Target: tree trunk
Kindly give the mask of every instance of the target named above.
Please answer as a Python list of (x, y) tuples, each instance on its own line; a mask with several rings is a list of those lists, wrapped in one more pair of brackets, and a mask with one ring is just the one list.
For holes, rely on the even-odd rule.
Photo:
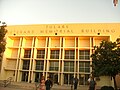
[(113, 76), (114, 84), (114, 86), (115, 90), (117, 90), (117, 86), (115, 77), (117, 76)]

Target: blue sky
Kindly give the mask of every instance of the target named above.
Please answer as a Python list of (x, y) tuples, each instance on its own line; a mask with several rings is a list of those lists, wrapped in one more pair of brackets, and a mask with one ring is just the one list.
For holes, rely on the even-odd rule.
[(5, 21), (8, 25), (27, 24), (48, 24), (67, 23), (113, 23), (120, 22), (120, 3), (119, 1), (117, 7), (114, 7), (113, 2), (113, 0), (0, 0), (0, 19), (1, 21)]

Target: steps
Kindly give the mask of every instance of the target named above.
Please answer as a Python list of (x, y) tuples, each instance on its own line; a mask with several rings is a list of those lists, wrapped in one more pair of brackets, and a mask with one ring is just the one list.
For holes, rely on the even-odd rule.
[(0, 87), (4, 87), (4, 80), (0, 80)]
[[(11, 82), (11, 84), (10, 84), (6, 87), (19, 89), (28, 90), (37, 90), (36, 87), (35, 83), (31, 83), (21, 82)], [(3, 86), (2, 81), (0, 81), (0, 86), (3, 87), (4, 87), (4, 84)]]

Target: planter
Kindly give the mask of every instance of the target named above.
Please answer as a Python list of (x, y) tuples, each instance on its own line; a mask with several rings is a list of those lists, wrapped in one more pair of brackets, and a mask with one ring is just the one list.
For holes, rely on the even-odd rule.
[(113, 82), (110, 76), (100, 76), (100, 78), (99, 76), (100, 80), (96, 80), (97, 84), (97, 86), (101, 86), (99, 87), (106, 86), (113, 86)]

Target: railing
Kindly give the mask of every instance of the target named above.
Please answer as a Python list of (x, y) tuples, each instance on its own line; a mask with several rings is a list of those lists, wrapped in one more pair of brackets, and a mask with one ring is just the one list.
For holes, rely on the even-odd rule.
[(35, 85), (35, 90), (38, 90), (39, 86), (40, 88), (39, 83), (36, 82)]
[(3, 81), (4, 88), (5, 87), (7, 87), (10, 83), (11, 85), (12, 77), (9, 77), (8, 79)]

